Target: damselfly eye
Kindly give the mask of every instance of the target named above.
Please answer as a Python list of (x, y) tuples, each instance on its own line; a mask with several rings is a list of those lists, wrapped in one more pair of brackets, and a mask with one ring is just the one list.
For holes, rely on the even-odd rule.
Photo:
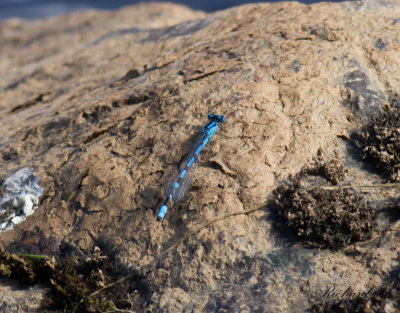
[(214, 120), (218, 122), (218, 123), (222, 123), (226, 121), (225, 117), (220, 115), (209, 114), (208, 117), (209, 120)]
[(220, 123), (224, 123), (226, 120), (224, 116), (217, 116), (217, 121)]

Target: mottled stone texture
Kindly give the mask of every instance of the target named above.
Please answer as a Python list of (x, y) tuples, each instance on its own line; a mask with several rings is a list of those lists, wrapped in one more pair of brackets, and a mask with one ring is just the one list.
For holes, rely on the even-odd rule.
[[(382, 177), (363, 166), (355, 148), (349, 147), (349, 133), (358, 129), (392, 95), (400, 91), (400, 4), (393, 2), (367, 1), (305, 5), (294, 2), (251, 4), (209, 14), (170, 4), (143, 4), (112, 12), (86, 12), (36, 21), (9, 20), (0, 23), (0, 177), (4, 179), (22, 167), (34, 167), (44, 189), (39, 208), (15, 229), (0, 234), (0, 245), (11, 251), (52, 254), (63, 241), (89, 254), (96, 244), (117, 252), (121, 261), (136, 268), (144, 268), (161, 252), (202, 224), (224, 213), (246, 209), (263, 203), (281, 181), (298, 172), (321, 150), (327, 158), (336, 157), (348, 167), (347, 183), (379, 183)], [(363, 257), (334, 252), (300, 249), (295, 236), (287, 236), (287, 229), (276, 221), (273, 206), (251, 214), (232, 217), (205, 229), (166, 256), (148, 272), (152, 292), (148, 309), (168, 312), (301, 312), (310, 307), (310, 298), (331, 284), (344, 291), (349, 285), (359, 292), (379, 284), (393, 265), (400, 248), (395, 233), (390, 233), (377, 249), (377, 244), (362, 249)], [(175, 172), (209, 113), (224, 114), (228, 120), (203, 154), (191, 188), (181, 203), (169, 211), (163, 224), (156, 222), (155, 214), (165, 185)], [(7, 312), (25, 312), (36, 306), (41, 296), (40, 289), (14, 292), (6, 282), (0, 281), (0, 299)], [(365, 189), (366, 196), (372, 201), (396, 195), (388, 191)], [(299, 287), (304, 280), (309, 282), (311, 296), (303, 294)], [(19, 300), (35, 296), (37, 300), (29, 302)], [(380, 225), (388, 226), (385, 218)]]

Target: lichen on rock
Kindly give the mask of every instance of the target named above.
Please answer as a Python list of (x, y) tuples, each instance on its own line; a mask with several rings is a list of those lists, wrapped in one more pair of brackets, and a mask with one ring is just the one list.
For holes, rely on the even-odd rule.
[(33, 168), (22, 168), (5, 180), (2, 187), (3, 191), (3, 195), (0, 201), (0, 232), (6, 230), (13, 228), (17, 224), (23, 221), (37, 209), (39, 202), (39, 197), (42, 195), (43, 189), (40, 185), (40, 180), (33, 171)]

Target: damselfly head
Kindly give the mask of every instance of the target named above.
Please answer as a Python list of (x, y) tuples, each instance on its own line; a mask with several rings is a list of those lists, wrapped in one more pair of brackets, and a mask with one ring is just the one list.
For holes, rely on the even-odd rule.
[(219, 123), (224, 123), (226, 120), (224, 116), (220, 115), (209, 114), (208, 117), (209, 120), (214, 120)]

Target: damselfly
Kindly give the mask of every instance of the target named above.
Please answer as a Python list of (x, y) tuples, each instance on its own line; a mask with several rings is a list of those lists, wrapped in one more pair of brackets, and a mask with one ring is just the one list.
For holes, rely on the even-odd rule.
[(208, 114), (208, 122), (202, 129), (197, 138), (193, 147), (185, 159), (176, 177), (167, 184), (166, 191), (167, 198), (161, 207), (157, 215), (157, 220), (162, 221), (166, 214), (168, 208), (173, 206), (182, 199), (189, 187), (194, 175), (194, 172), (198, 162), (198, 156), (220, 127), (219, 124), (225, 122), (225, 117), (220, 115)]

